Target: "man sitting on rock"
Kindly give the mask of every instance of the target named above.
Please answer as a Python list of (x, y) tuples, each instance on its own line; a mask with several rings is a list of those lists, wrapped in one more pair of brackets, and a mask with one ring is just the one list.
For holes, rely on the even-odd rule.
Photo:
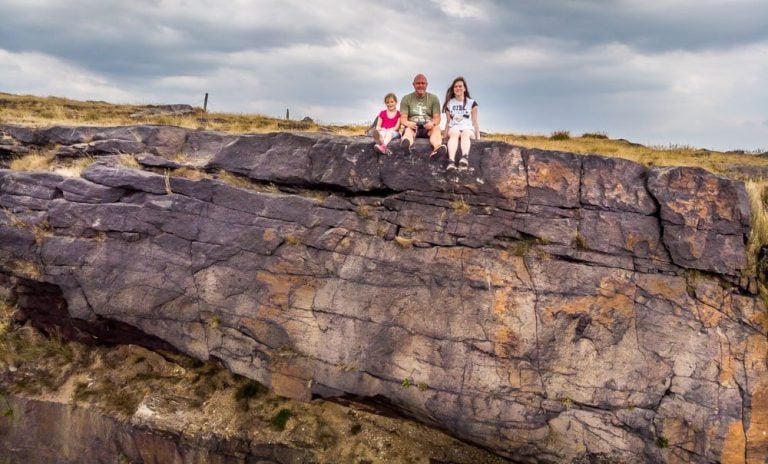
[(401, 122), (405, 129), (401, 144), (406, 154), (411, 154), (411, 148), (416, 138), (428, 138), (433, 149), (430, 157), (447, 154), (447, 147), (443, 144), (440, 127), (441, 112), (438, 96), (427, 92), (427, 78), (422, 74), (417, 74), (414, 79), (413, 84), (415, 91), (403, 97), (400, 104)]

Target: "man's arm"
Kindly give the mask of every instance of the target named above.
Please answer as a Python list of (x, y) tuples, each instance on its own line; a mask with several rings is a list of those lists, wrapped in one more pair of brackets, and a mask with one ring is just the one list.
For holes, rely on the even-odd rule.
[(432, 127), (437, 127), (438, 129), (440, 124), (441, 118), (441, 110), (439, 102), (439, 99), (435, 97), (433, 101), (432, 108), (432, 117), (431, 121), (432, 123)]
[(401, 100), (400, 109), (401, 114), (400, 121), (401, 125), (404, 127), (410, 128), (414, 130), (416, 129), (416, 123), (412, 122), (408, 119), (410, 107), (406, 101), (406, 96)]

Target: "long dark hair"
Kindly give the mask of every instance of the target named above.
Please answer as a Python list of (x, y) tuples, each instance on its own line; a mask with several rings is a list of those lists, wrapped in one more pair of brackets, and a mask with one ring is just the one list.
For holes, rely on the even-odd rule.
[(456, 83), (460, 81), (464, 83), (465, 89), (465, 102), (467, 98), (471, 98), (468, 86), (465, 79), (461, 76), (454, 78), (452, 83), (447, 90), (442, 110), (444, 113), (447, 109), (448, 102), (455, 97), (454, 93), (453, 88)]

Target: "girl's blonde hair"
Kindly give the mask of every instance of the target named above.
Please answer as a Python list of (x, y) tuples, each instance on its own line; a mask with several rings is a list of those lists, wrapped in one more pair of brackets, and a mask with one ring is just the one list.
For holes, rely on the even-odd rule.
[(397, 97), (394, 93), (390, 92), (391, 93), (387, 93), (384, 98), (384, 102), (386, 102), (387, 99), (392, 98), (397, 102), (398, 101)]

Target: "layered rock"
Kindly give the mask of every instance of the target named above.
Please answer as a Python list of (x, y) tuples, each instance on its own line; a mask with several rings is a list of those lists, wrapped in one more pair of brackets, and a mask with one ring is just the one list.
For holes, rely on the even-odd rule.
[[(350, 395), (384, 400), (408, 414), (519, 462), (764, 462), (768, 454), (768, 389), (765, 309), (746, 270), (745, 246), (750, 214), (743, 185), (696, 168), (649, 168), (624, 160), (520, 148), (497, 142), (474, 143), (469, 171), (446, 174), (443, 160), (426, 160), (427, 146), (416, 145), (415, 156), (378, 156), (366, 139), (289, 134), (235, 136), (160, 126), (33, 129), (3, 126), (5, 145), (50, 147), (60, 158), (90, 156), (96, 159), (77, 179), (50, 173), (0, 172), (0, 267), (11, 277), (7, 286), (30, 313), (41, 307), (25, 291), (37, 282), (58, 290), (66, 315), (97, 337), (104, 320), (125, 324), (201, 359), (218, 358), (231, 370), (266, 384), (282, 395), (297, 398)], [(182, 166), (211, 174), (198, 180), (174, 176), (170, 170)], [(117, 162), (114, 154), (132, 154), (146, 170), (126, 167)], [(251, 189), (232, 185), (224, 171), (251, 181)]]

